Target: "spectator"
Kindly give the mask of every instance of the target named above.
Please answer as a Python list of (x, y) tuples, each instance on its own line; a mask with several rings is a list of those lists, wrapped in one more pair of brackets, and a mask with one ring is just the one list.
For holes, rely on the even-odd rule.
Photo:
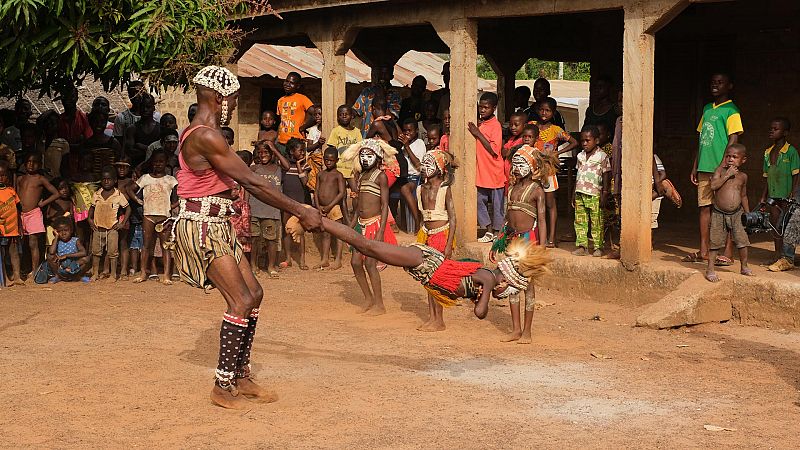
[(353, 111), (356, 116), (361, 118), (361, 129), (362, 137), (366, 138), (371, 125), (377, 117), (374, 113), (373, 108), (373, 104), (376, 98), (381, 98), (386, 100), (386, 114), (392, 116), (396, 121), (399, 116), (401, 100), (399, 94), (394, 90), (390, 89), (390, 82), (393, 77), (393, 67), (385, 66), (377, 66), (372, 68), (371, 78), (373, 84), (362, 91), (353, 106)]

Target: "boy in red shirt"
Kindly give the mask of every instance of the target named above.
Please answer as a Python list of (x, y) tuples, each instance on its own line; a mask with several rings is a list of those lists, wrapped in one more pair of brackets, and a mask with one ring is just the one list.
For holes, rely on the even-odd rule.
[[(486, 233), (477, 241), (484, 243), (493, 241), (495, 232), (503, 226), (504, 220), (504, 194), (506, 179), (504, 164), (501, 152), (502, 140), (502, 127), (495, 115), (498, 98), (496, 94), (491, 92), (486, 92), (480, 98), (478, 106), (479, 123), (477, 127), (472, 121), (468, 123), (469, 132), (476, 138), (476, 175), (477, 197), (477, 211), (479, 228), (485, 229)], [(488, 202), (492, 202), (492, 216), (489, 215)]]

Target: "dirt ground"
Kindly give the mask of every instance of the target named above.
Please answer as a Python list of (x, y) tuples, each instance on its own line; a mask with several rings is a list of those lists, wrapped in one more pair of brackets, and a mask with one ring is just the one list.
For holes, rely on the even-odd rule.
[[(153, 447), (212, 448), (235, 445), (241, 448), (573, 448), (667, 447), (796, 448), (800, 439), (800, 333), (723, 324), (662, 332), (631, 327), (641, 308), (567, 297), (556, 291), (539, 291), (533, 345), (504, 344), (499, 341), (511, 324), (507, 306), (494, 304), (486, 321), (476, 319), (467, 305), (445, 310), (446, 332), (424, 333), (414, 330), (428, 314), (422, 288), (396, 267), (382, 272), (388, 315), (370, 318), (356, 314), (362, 298), (349, 267), (335, 272), (302, 272), (294, 267), (277, 280), (262, 279), (266, 294), (254, 347), (254, 373), (259, 381), (277, 390), (281, 400), (244, 411), (228, 411), (212, 406), (208, 398), (216, 363), (219, 325), (224, 307), (218, 292), (207, 294), (180, 283), (168, 288), (153, 282), (137, 285), (129, 283), (60, 284), (0, 290), (0, 331), (3, 413), (0, 418), (4, 447), (89, 448)], [(728, 428), (735, 431), (707, 431), (704, 424)]]

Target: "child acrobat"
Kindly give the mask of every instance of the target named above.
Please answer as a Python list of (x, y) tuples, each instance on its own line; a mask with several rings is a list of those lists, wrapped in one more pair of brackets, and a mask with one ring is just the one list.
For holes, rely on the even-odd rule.
[[(498, 253), (502, 255), (513, 242), (520, 241), (534, 245), (541, 245), (545, 242), (543, 238), (547, 236), (546, 201), (543, 185), (555, 171), (558, 163), (557, 156), (551, 153), (543, 153), (528, 145), (523, 145), (512, 155), (511, 183), (507, 194), (506, 209), (506, 221), (490, 252), (490, 260), (494, 261)], [(512, 321), (512, 332), (501, 341), (531, 344), (531, 328), (535, 305), (535, 287), (531, 284), (524, 293), (510, 295), (509, 299)], [(521, 325), (520, 295), (525, 297), (525, 308), (524, 329)]]
[[(419, 170), (425, 182), (418, 188), (417, 198), (421, 219), (421, 225), (417, 237), (417, 242), (431, 247), (443, 254), (445, 259), (449, 259), (452, 254), (456, 225), (456, 219), (451, 192), (449, 188), (453, 181), (453, 172), (456, 167), (453, 157), (448, 153), (438, 149), (434, 149), (423, 155)], [(416, 330), (429, 332), (442, 331), (446, 328), (443, 319), (443, 307), (432, 294), (428, 294), (429, 319)], [(428, 132), (428, 138), (432, 136), (438, 140), (438, 127), (432, 127)]]
[[(353, 164), (354, 174), (358, 174), (358, 195), (354, 200), (354, 213), (350, 225), (367, 240), (373, 240), (393, 245), (397, 243), (395, 236), (390, 227), (387, 230), (389, 186), (386, 174), (381, 168), (382, 164), (394, 162), (397, 151), (385, 142), (378, 139), (367, 139), (350, 146), (342, 155), (343, 159), (351, 161), (358, 159), (357, 164)], [(363, 254), (356, 248), (352, 253), (351, 263), (357, 280), (367, 302), (362, 312), (372, 315), (380, 315), (385, 313), (385, 307), (383, 303), (381, 281), (376, 258)]]
[[(487, 316), (490, 296), (501, 299), (526, 290), (536, 280), (548, 272), (547, 267), (550, 261), (546, 248), (519, 240), (511, 244), (506, 253), (506, 257), (499, 261), (496, 268), (486, 268), (480, 263), (445, 259), (442, 253), (431, 247), (416, 243), (409, 246), (398, 246), (368, 238), (342, 224), (323, 218), (324, 229), (339, 239), (348, 243), (355, 249), (357, 254), (395, 266), (401, 267), (424, 287), (443, 306), (452, 306), (459, 297), (475, 302), (474, 313), (481, 320)], [(294, 216), (287, 224), (287, 229), (293, 237), (304, 231)]]

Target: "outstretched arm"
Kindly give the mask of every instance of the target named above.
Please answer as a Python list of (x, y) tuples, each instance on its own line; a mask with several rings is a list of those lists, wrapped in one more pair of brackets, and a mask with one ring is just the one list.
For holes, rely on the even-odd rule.
[(359, 233), (341, 223), (332, 221), (324, 217), (322, 220), (325, 231), (337, 238), (351, 245), (366, 257), (370, 257), (393, 266), (404, 267), (415, 267), (422, 263), (423, 260), (422, 253), (418, 248), (393, 245), (374, 240), (369, 240)]

